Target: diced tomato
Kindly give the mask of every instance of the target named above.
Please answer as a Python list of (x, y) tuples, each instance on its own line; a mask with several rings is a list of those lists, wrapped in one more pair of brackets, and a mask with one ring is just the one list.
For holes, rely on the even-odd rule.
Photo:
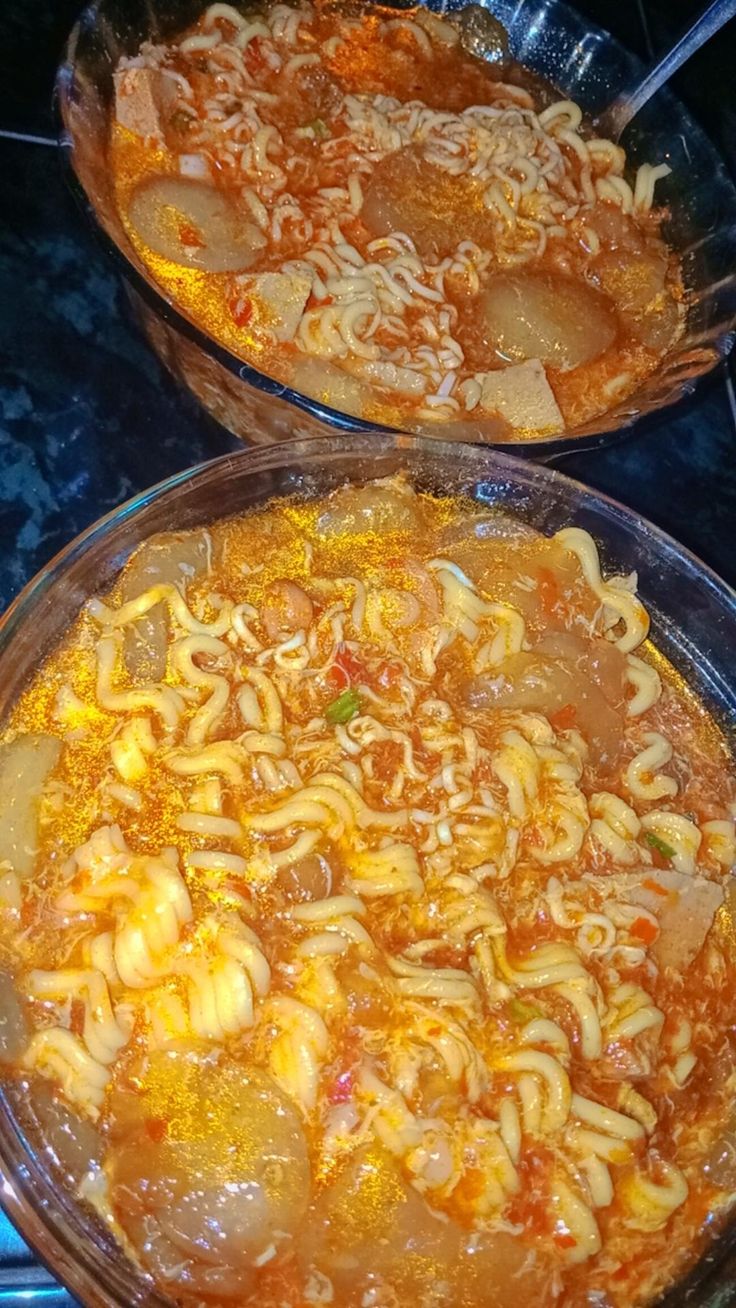
[(78, 998), (74, 998), (71, 1003), (70, 1016), (70, 1031), (80, 1037), (83, 1033), (85, 1022), (85, 1005), (84, 1001)]
[(537, 572), (538, 584), (537, 591), (543, 611), (548, 615), (554, 615), (560, 603), (560, 594), (559, 581), (552, 569), (545, 567), (540, 567)]
[(245, 327), (252, 320), (254, 309), (253, 302), (248, 299), (236, 301), (232, 308), (232, 316), (235, 323), (238, 327)]
[(329, 685), (338, 692), (366, 681), (366, 668), (361, 658), (344, 644), (340, 644), (332, 666), (328, 671), (326, 679)]
[(658, 927), (647, 918), (643, 917), (638, 917), (632, 924), (630, 930), (632, 935), (641, 940), (647, 945), (652, 944), (659, 934)]
[(575, 705), (570, 703), (563, 706), (558, 710), (548, 715), (548, 719), (550, 723), (555, 731), (568, 730), (574, 727), (577, 721), (577, 714)]
[(166, 1119), (153, 1117), (148, 1119), (145, 1124), (146, 1133), (154, 1143), (161, 1143), (166, 1137), (168, 1130), (168, 1123)]

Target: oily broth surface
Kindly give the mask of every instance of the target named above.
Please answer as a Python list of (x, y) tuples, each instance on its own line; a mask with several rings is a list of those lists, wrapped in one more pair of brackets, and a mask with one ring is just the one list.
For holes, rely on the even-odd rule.
[[(334, 9), (318, 5), (303, 48), (311, 59), (319, 51), (318, 72), (304, 68), (290, 82), (281, 69), (269, 73), (258, 58), (258, 37), (247, 46), (246, 75), (260, 93), (279, 99), (261, 110), (284, 136), (290, 204), (307, 212), (316, 195), (335, 193), (349, 182), (339, 150), (327, 151), (322, 135), (333, 131), (330, 107), (322, 107), (313, 84), (321, 73), (336, 93), (420, 103), (434, 110), (461, 113), (477, 105), (532, 103), (540, 114), (553, 97), (541, 81), (512, 61), (497, 67), (441, 42), (418, 53), (410, 32), (414, 11), (408, 12), (406, 33), (392, 10), (357, 16), (341, 42), (334, 44), (342, 19)], [(150, 249), (130, 219), (130, 202), (146, 177), (180, 175), (182, 152), (201, 149), (196, 131), (183, 132), (164, 123), (161, 139), (144, 138), (113, 121), (109, 152), (119, 208), (128, 235), (141, 261), (185, 313), (228, 348), (274, 377), (368, 420), (409, 428), (430, 420), (485, 421), (497, 439), (531, 439), (545, 433), (529, 414), (525, 419), (503, 408), (483, 411), (458, 388), (453, 403), (443, 408), (440, 390), (430, 404), (361, 371), (371, 344), (346, 357), (318, 339), (322, 328), (315, 317), (308, 337), (275, 341), (252, 281), (177, 263)], [(593, 249), (614, 262), (603, 277), (603, 291), (611, 290), (614, 305), (647, 305), (633, 314), (655, 325), (660, 314), (673, 317), (670, 337), (631, 326), (631, 307), (621, 312), (614, 341), (591, 361), (572, 368), (546, 365), (547, 379), (567, 428), (575, 427), (610, 409), (654, 371), (676, 333), (677, 303), (683, 298), (678, 269), (659, 234), (662, 211), (653, 208), (630, 216), (631, 201), (613, 190), (590, 211), (592, 235), (585, 225), (580, 195), (539, 255), (493, 253), (490, 273), (530, 271), (552, 279), (552, 305), (570, 275), (576, 287), (598, 286)], [(448, 378), (449, 361), (442, 362), (439, 332), (455, 339), (452, 368), (463, 382), (532, 355), (499, 354), (485, 317), (476, 274), (462, 269), (462, 258), (443, 283), (448, 319), (425, 338), (428, 299), (419, 297), (404, 311), (401, 331), (387, 323), (377, 331), (380, 359), (422, 370), (420, 341), (440, 351), (428, 394)], [(317, 218), (285, 224), (260, 253), (252, 272), (286, 269), (341, 242), (359, 253), (356, 262), (385, 257), (370, 252), (376, 236), (359, 208), (320, 226)], [(429, 221), (453, 231), (484, 248), (493, 246), (485, 208), (477, 195), (465, 197), (458, 215), (454, 192), (467, 182), (451, 173), (411, 183), (411, 168), (403, 168), (407, 193), (401, 198), (402, 211), (428, 209)], [(217, 91), (217, 82), (207, 64), (207, 51), (182, 54), (170, 47), (170, 68), (190, 79), (199, 116)], [(241, 177), (227, 151), (209, 167), (209, 181), (239, 206), (244, 220), (251, 215), (241, 198), (248, 186), (261, 200), (261, 173)], [(334, 307), (335, 296), (316, 287), (304, 310), (315, 313)], [(662, 286), (650, 294), (641, 289), (654, 267), (661, 270)], [(349, 128), (337, 117), (330, 146), (349, 140)], [(363, 195), (369, 193), (370, 167), (360, 175)], [(405, 337), (411, 347), (411, 359), (401, 356)], [(316, 140), (308, 134), (314, 121), (320, 125)], [(264, 192), (267, 211), (276, 202)], [(211, 28), (198, 25), (194, 38)], [(481, 289), (486, 275), (481, 263)]]
[[(325, 501), (284, 501), (209, 529), (209, 571), (181, 577), (187, 609), (200, 624), (215, 624), (229, 606), (250, 606), (224, 634), (225, 652), (200, 649), (199, 670), (225, 670), (232, 690), (204, 745), (215, 748), (254, 732), (238, 703), (247, 668), (264, 670), (283, 703), (286, 756), (300, 771), (281, 788), (251, 754), (237, 778), (211, 767), (187, 776), (166, 767), (212, 687), (194, 687), (172, 732), (153, 716), (156, 745), (141, 779), (126, 779), (110, 761), (122, 727), (144, 710), (99, 707), (96, 686), (99, 643), (126, 593), (124, 572), (103, 613), (88, 610), (18, 705), (6, 738), (44, 732), (64, 739), (62, 756), (42, 792), (40, 853), (16, 909), (4, 913), (4, 953), (29, 1024), (15, 1069), (63, 1083), (59, 1065), (28, 1055), (31, 1032), (59, 1026), (85, 1048), (85, 984), (40, 999), (38, 974), (90, 970), (90, 941), (109, 931), (121, 946), (135, 899), (102, 893), (97, 910), (79, 907), (96, 880), (82, 849), (95, 832), (119, 826), (129, 852), (118, 857), (118, 875), (142, 885), (143, 859), (172, 846), (192, 911), (168, 945), (150, 936), (145, 984), (108, 983), (127, 1040), (104, 1070), (103, 1099), (91, 1102), (84, 1077), (66, 1083), (71, 1111), (96, 1121), (111, 1187), (106, 1200), (133, 1246), (142, 1248), (141, 1203), (155, 1227), (165, 1206), (178, 1206), (174, 1233), (157, 1231), (148, 1263), (168, 1291), (190, 1302), (313, 1303), (329, 1277), (335, 1303), (351, 1308), (369, 1290), (403, 1306), (441, 1281), (442, 1303), (513, 1303), (521, 1293), (577, 1308), (594, 1292), (620, 1307), (647, 1300), (692, 1258), (706, 1218), (725, 1198), (701, 1166), (728, 1108), (732, 1072), (733, 968), (728, 904), (712, 910), (695, 955), (677, 968), (657, 967), (653, 951), (673, 928), (630, 894), (621, 876), (655, 885), (688, 862), (692, 831), (640, 830), (632, 864), (591, 830), (599, 794), (618, 797), (639, 815), (675, 813), (702, 833), (689, 878), (720, 886), (727, 857), (706, 823), (727, 823), (734, 795), (726, 754), (715, 725), (655, 651), (640, 645), (635, 656), (659, 668), (663, 692), (641, 715), (626, 717), (628, 656), (614, 645), (643, 618), (632, 602), (610, 634), (600, 684), (620, 722), (620, 739), (598, 741), (596, 758), (578, 742), (592, 676), (584, 647), (601, 640), (621, 591), (594, 593), (583, 572), (591, 558), (465, 503), (413, 494), (400, 482), (340, 492)], [(267, 1132), (274, 1159), (295, 1148), (312, 1191), (307, 1210), (269, 1175), (258, 1181), (279, 1236), (272, 1250), (226, 1206), (214, 1209), (226, 1254), (193, 1239), (199, 1208), (187, 1196), (251, 1173), (258, 1131)], [(249, 817), (275, 812), (326, 774), (342, 776), (372, 813), (395, 814), (395, 824), (372, 829), (306, 809), (280, 830), (258, 832)], [(223, 930), (237, 935), (235, 919), (255, 934), (228, 957), (252, 979), (253, 1014), (238, 1010), (235, 1030), (221, 1032), (205, 1002), (195, 1014), (193, 992), (222, 968)], [(524, 615), (525, 645), (564, 650), (535, 668), (548, 687), (548, 709), (494, 699), (515, 667), (517, 695), (528, 671), (509, 650), (479, 653), (504, 627), (509, 608)], [(310, 598), (315, 639), (307, 666), (295, 668), (269, 623), (289, 621), (279, 588), (286, 578)], [(543, 772), (536, 797), (526, 784), (524, 813), (503, 753), (511, 731), (526, 732), (544, 767), (574, 768), (560, 778)], [(631, 794), (628, 769), (654, 733), (672, 742), (675, 755), (639, 777), (638, 786), (676, 778), (677, 793), (653, 799)], [(598, 997), (603, 1047), (592, 1057), (568, 994), (575, 981)], [(615, 1035), (625, 1007), (619, 985), (640, 989), (657, 1017), (632, 1036)], [(540, 861), (559, 838), (560, 812), (574, 814), (586, 809), (581, 844), (556, 863)], [(523, 971), (561, 945), (573, 976), (541, 986)], [(609, 1203), (591, 1201), (602, 1175), (573, 1136), (595, 1130), (613, 1188)], [(164, 605), (168, 688), (186, 687), (171, 642), (194, 639)], [(584, 946), (585, 913), (602, 911), (618, 921), (609, 950)], [(397, 841), (415, 853), (366, 876), (354, 856)], [(240, 824), (237, 837), (182, 831), (181, 816), (199, 812)], [(430, 675), (421, 662), (429, 637), (447, 625), (453, 633)], [(567, 1076), (575, 1096), (563, 1121), (550, 1128), (550, 1103)], [(323, 715), (347, 692), (358, 698), (352, 718), (330, 723)], [(484, 946), (501, 922), (505, 946), (489, 970)], [(443, 1135), (462, 1145), (442, 1185)], [(547, 641), (574, 636), (574, 674), (558, 689), (571, 649)], [(535, 1125), (525, 1076), (535, 1078), (544, 1111)], [(672, 1068), (690, 1052), (695, 1061), (681, 1087), (672, 1082)], [(118, 655), (112, 685), (140, 689)], [(165, 1280), (170, 1238), (186, 1271)], [(287, 857), (303, 832), (318, 832), (310, 852)], [(464, 1031), (480, 1063), (456, 1063)], [(190, 859), (215, 848), (231, 858), (202, 867)], [(187, 1010), (184, 1030), (167, 1004), (173, 995)], [(254, 1106), (247, 1125), (236, 1115), (239, 1095)], [(271, 978), (258, 994), (259, 958), (267, 960)], [(311, 926), (308, 915), (327, 902), (337, 907)], [(397, 735), (382, 735), (359, 725), (369, 717)], [(530, 1067), (513, 1065), (523, 1051), (541, 1056)], [(359, 587), (367, 587), (365, 611), (353, 613)], [(274, 1138), (274, 1120), (288, 1121), (290, 1134)], [(345, 1256), (358, 1247), (358, 1265), (345, 1274)], [(668, 1212), (680, 1176), (687, 1191)], [(663, 889), (670, 909), (684, 891)], [(175, 971), (186, 958), (196, 963), (192, 975)], [(467, 744), (478, 754), (468, 781)], [(435, 750), (439, 731), (456, 740)], [(515, 1159), (513, 1109), (521, 1132)], [(327, 803), (327, 784), (311, 802)], [(520, 833), (509, 855), (508, 830)]]

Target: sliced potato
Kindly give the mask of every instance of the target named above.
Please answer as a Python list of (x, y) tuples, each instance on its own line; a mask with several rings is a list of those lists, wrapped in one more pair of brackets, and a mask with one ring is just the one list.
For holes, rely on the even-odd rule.
[(318, 520), (318, 528), (321, 535), (336, 536), (360, 532), (375, 532), (379, 534), (392, 531), (421, 529), (422, 517), (420, 501), (411, 487), (397, 480), (375, 482), (363, 487), (347, 486), (336, 491), (328, 498), (327, 506)]
[(254, 326), (262, 325), (277, 341), (284, 342), (293, 340), (311, 291), (312, 282), (309, 277), (292, 273), (264, 273), (242, 280), (242, 295), (252, 299), (255, 310)]
[(180, 177), (156, 175), (145, 179), (134, 191), (128, 210), (131, 223), (144, 242), (156, 253), (179, 264), (215, 273), (244, 271), (254, 263), (267, 241), (258, 227), (246, 219), (222, 191), (210, 184)]
[(19, 877), (26, 878), (32, 873), (39, 843), (38, 820), (38, 806), (42, 791), (50, 773), (58, 761), (61, 750), (61, 741), (52, 736), (33, 733), (19, 736), (11, 742), (0, 745), (0, 863), (7, 861)]
[(291, 383), (299, 391), (337, 410), (355, 417), (363, 417), (366, 405), (374, 398), (369, 387), (340, 368), (321, 359), (300, 354), (294, 362)]
[(27, 1025), (19, 997), (12, 978), (8, 973), (0, 970), (0, 1063), (11, 1063), (17, 1060), (25, 1047), (28, 1039)]
[(305, 1137), (297, 1109), (264, 1071), (242, 1065), (221, 1050), (190, 1046), (144, 1056), (110, 1098), (109, 1148), (106, 1163), (113, 1206), (119, 1221), (136, 1245), (143, 1250), (146, 1263), (173, 1289), (238, 1299), (250, 1288), (254, 1267), (261, 1255), (287, 1248), (307, 1209), (310, 1189), (310, 1171)]
[[(126, 567), (120, 586), (120, 602), (126, 602), (138, 596), (154, 585), (168, 583), (186, 587), (187, 581), (202, 574), (207, 566), (209, 554), (209, 538), (203, 529), (197, 532), (167, 533), (154, 537), (139, 548)], [(127, 671), (136, 682), (160, 681), (165, 674), (169, 634), (166, 607), (162, 602), (125, 629), (123, 652)]]
[(102, 1150), (102, 1143), (98, 1129), (86, 1118), (80, 1117), (49, 1082), (40, 1078), (34, 1078), (30, 1084), (29, 1100), (32, 1119), (44, 1142), (36, 1147), (51, 1156), (52, 1162), (77, 1184), (89, 1170), (100, 1165)]
[(667, 261), (662, 254), (645, 251), (635, 252), (623, 248), (604, 252), (591, 264), (591, 274), (597, 284), (615, 303), (624, 325), (636, 339), (649, 348), (660, 350), (667, 349), (676, 335), (680, 316), (678, 306), (667, 283)]
[(613, 344), (617, 334), (617, 320), (613, 305), (607, 297), (581, 281), (564, 275), (535, 272), (500, 274), (490, 281), (482, 297), (484, 317), (489, 343), (501, 360), (514, 362), (537, 359), (559, 370), (571, 370), (598, 357)]
[(435, 262), (452, 253), (463, 239), (474, 240), (481, 244), (488, 244), (492, 231), (489, 215), (483, 204), (483, 187), (469, 177), (453, 176), (427, 161), (416, 147), (411, 146), (388, 155), (376, 165), (365, 192), (361, 218), (371, 233), (378, 237), (401, 231), (410, 236), (422, 258)]
[(402, 1303), (417, 1303), (434, 1287), (433, 1305), (444, 1308), (454, 1301), (448, 1278), (460, 1250), (461, 1233), (455, 1225), (432, 1214), (417, 1192), (404, 1179), (394, 1159), (378, 1144), (357, 1150), (335, 1182), (320, 1193), (301, 1238), (303, 1258), (328, 1276), (341, 1293), (351, 1293), (377, 1275)]

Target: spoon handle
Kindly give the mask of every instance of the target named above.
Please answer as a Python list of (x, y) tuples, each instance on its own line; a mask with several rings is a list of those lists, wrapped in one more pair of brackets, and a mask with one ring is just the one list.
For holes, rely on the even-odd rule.
[(727, 22), (736, 15), (736, 0), (711, 0), (710, 4), (668, 52), (660, 59), (638, 80), (623, 91), (601, 117), (605, 121), (612, 139), (617, 140), (632, 118), (643, 106), (680, 67)]

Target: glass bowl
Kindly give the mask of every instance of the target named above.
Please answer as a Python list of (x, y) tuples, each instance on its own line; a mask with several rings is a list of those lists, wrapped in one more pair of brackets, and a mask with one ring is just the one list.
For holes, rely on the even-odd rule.
[[(604, 569), (616, 572), (638, 571), (640, 594), (651, 615), (653, 640), (703, 699), (724, 730), (736, 758), (736, 681), (732, 653), (736, 645), (736, 595), (697, 558), (634, 513), (557, 472), (475, 445), (373, 432), (354, 436), (311, 439), (227, 455), (169, 479), (118, 508), (71, 543), (22, 592), (0, 623), (0, 722), (4, 721), (26, 684), (90, 598), (108, 589), (132, 550), (156, 531), (192, 528), (264, 503), (272, 496), (319, 495), (347, 481), (390, 475), (403, 468), (418, 488), (470, 496), (481, 505), (496, 505), (549, 534), (571, 523), (587, 529), (599, 543)], [(0, 1203), (51, 1270), (90, 1308), (163, 1308), (168, 1303), (153, 1288), (149, 1279), (127, 1258), (92, 1212), (59, 1183), (24, 1117), (22, 1102), (0, 1085)], [(665, 1297), (667, 1308), (686, 1304), (717, 1308), (736, 1302), (736, 1223), (721, 1230), (690, 1275)]]
[[(366, 431), (376, 426), (339, 412), (265, 375), (224, 348), (175, 307), (147, 273), (125, 233), (116, 207), (107, 159), (107, 133), (113, 69), (121, 55), (133, 53), (143, 39), (165, 39), (195, 19), (204, 7), (200, 0), (94, 0), (84, 10), (70, 36), (57, 81), (57, 101), (62, 127), (60, 141), (72, 188), (122, 272), (137, 316), (158, 356), (222, 424), (243, 440), (264, 442), (342, 431)], [(662, 92), (639, 114), (622, 139), (632, 163), (668, 161), (673, 171), (658, 187), (658, 199), (672, 209), (663, 234), (681, 258), (688, 298), (685, 331), (657, 370), (635, 392), (609, 412), (561, 436), (510, 442), (519, 453), (539, 459), (611, 441), (640, 417), (678, 401), (730, 351), (736, 317), (736, 190), (716, 150), (685, 108), (670, 93)], [(641, 69), (640, 63), (609, 36), (559, 0), (481, 0), (507, 27), (513, 55), (579, 103), (589, 115), (601, 111)], [(482, 421), (469, 420), (452, 426), (463, 439), (491, 441)], [(464, 0), (428, 0), (428, 8), (444, 11), (460, 7)], [(421, 433), (443, 436), (442, 423)]]

